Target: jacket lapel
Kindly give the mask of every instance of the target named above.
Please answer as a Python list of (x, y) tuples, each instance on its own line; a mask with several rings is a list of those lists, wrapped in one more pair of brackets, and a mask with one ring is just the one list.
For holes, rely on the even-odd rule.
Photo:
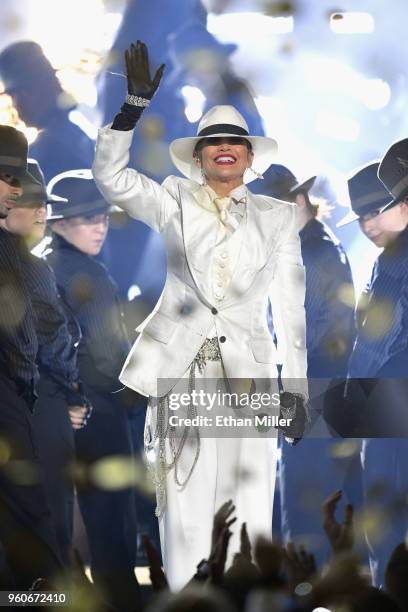
[(241, 292), (240, 287), (243, 279), (248, 286), (248, 275), (254, 277), (269, 261), (275, 249), (277, 244), (281, 226), (281, 210), (278, 206), (271, 208), (263, 208), (249, 191), (246, 210), (246, 220), (243, 237), (237, 261), (230, 284), (223, 302), (223, 306), (229, 305)]
[(217, 230), (217, 221), (213, 214), (199, 206), (196, 199), (197, 193), (201, 186), (193, 181), (189, 181), (188, 185), (180, 185), (180, 196), (182, 215), (182, 227), (184, 247), (187, 263), (194, 282), (199, 291), (202, 298), (208, 305), (213, 305), (206, 294), (206, 279), (205, 275), (208, 274), (208, 253), (211, 246), (210, 241), (215, 242)]

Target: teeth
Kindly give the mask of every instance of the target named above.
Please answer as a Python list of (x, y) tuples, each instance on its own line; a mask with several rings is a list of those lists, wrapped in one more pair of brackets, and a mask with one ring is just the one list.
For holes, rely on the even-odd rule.
[(216, 161), (227, 162), (235, 162), (235, 159), (233, 157), (229, 156), (220, 156), (216, 158)]

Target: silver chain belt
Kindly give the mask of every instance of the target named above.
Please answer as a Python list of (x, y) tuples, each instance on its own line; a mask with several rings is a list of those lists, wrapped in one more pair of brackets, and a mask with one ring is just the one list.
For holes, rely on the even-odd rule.
[[(169, 398), (167, 393), (165, 396), (158, 398), (156, 430), (154, 436), (154, 441), (159, 440), (158, 470), (151, 470), (151, 476), (156, 486), (157, 504), (155, 512), (157, 517), (161, 517), (164, 511), (166, 503), (166, 476), (174, 467), (174, 478), (177, 485), (182, 491), (186, 486), (196, 465), (200, 454), (200, 436), (198, 426), (184, 426), (181, 438), (177, 444), (179, 436), (175, 436), (176, 426), (169, 426)], [(221, 361), (221, 355), (217, 336), (210, 339), (206, 339), (191, 364), (189, 369), (188, 394), (191, 396), (196, 384), (196, 368), (202, 374), (207, 361)], [(178, 472), (178, 462), (186, 442), (190, 429), (194, 430), (197, 445), (195, 455), (190, 470), (182, 482)], [(187, 409), (186, 418), (191, 419), (197, 416), (197, 407), (190, 403)], [(168, 436), (171, 454), (171, 462), (166, 461), (166, 446), (165, 441)]]

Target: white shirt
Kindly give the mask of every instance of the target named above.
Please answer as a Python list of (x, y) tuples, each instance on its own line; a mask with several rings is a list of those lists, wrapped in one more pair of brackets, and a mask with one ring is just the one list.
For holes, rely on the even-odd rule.
[[(220, 218), (220, 213), (214, 200), (220, 197), (207, 185), (198, 191), (196, 199), (198, 205), (214, 213), (219, 219), (219, 225), (217, 235), (210, 256), (211, 261), (208, 271), (207, 286), (211, 287), (215, 305), (224, 298), (237, 264), (239, 254), (246, 227), (246, 212), (247, 190), (246, 185), (241, 185), (231, 191), (228, 197), (231, 199), (228, 210), (227, 220), (224, 224)], [(215, 323), (208, 334), (208, 338), (218, 336)]]

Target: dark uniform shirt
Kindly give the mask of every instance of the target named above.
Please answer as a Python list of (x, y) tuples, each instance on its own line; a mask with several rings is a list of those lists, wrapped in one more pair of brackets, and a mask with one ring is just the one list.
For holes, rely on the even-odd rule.
[[(30, 294), (34, 315), (34, 323), (38, 341), (37, 363), (40, 369), (40, 373), (44, 372), (54, 380), (68, 401), (69, 405), (83, 405), (84, 401), (82, 394), (77, 391), (75, 386), (79, 384), (79, 376), (77, 358), (77, 348), (81, 335), (79, 326), (71, 316), (69, 331), (67, 317), (64, 311), (64, 307), (59, 297), (54, 274), (49, 265), (43, 260), (36, 257), (29, 252), (23, 239), (17, 237), (16, 241), (18, 245), (23, 277)], [(70, 330), (74, 330), (75, 335), (70, 334)]]
[(0, 228), (0, 365), (1, 373), (13, 381), (17, 385), (21, 392), (33, 392), (38, 376), (38, 371), (35, 362), (38, 346), (34, 323), (34, 314), (28, 290), (23, 277), (23, 267), (19, 257), (18, 243), (16, 237)]
[(90, 256), (83, 253), (60, 236), (55, 234), (52, 243), (52, 252), (47, 256), (47, 260), (54, 270), (59, 291), (63, 300), (72, 310), (81, 328), (83, 336), (79, 346), (79, 358), (81, 378), (85, 383), (100, 390), (113, 391), (121, 387), (118, 377), (130, 348), (123, 323), (116, 285), (103, 265)]
[(407, 361), (408, 345), (408, 229), (406, 229), (391, 244), (387, 246), (375, 262), (370, 282), (359, 303), (358, 315), (359, 329), (349, 366), (349, 377), (354, 378), (365, 378), (376, 377), (382, 367), (394, 359), (397, 372), (399, 364)]
[(306, 336), (308, 360), (308, 377), (338, 377), (345, 376), (347, 372), (347, 365), (354, 339), (354, 291), (351, 270), (347, 257), (340, 243), (328, 227), (313, 217), (299, 233), (301, 244), (301, 251), (306, 274), (305, 312), (306, 316)]

